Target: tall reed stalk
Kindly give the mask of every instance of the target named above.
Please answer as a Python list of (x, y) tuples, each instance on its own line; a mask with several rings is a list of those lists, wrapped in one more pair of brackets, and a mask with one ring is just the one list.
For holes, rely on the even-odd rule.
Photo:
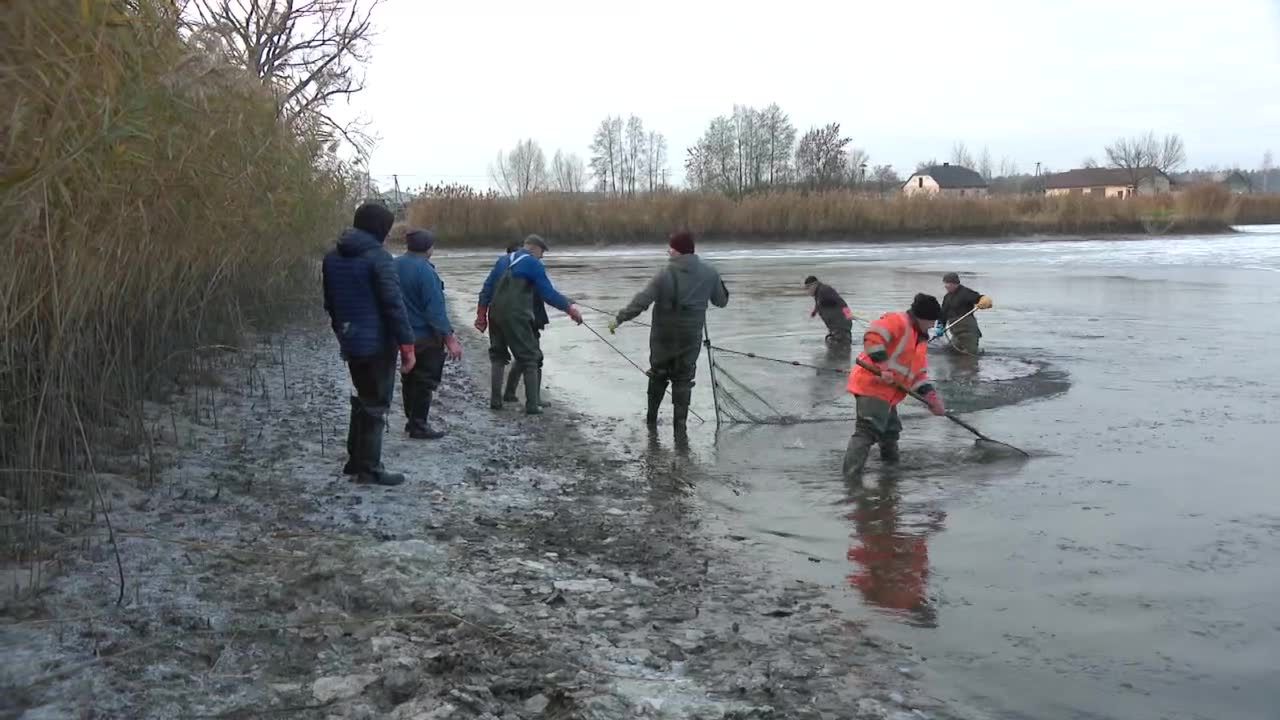
[(143, 400), (162, 392), (207, 347), (238, 342), (247, 328), (280, 320), (301, 297), (315, 305), (315, 256), (339, 223), (345, 190), (340, 167), (328, 161), (318, 140), (296, 136), (276, 121), (275, 105), (256, 80), (184, 42), (169, 0), (10, 0), (0, 5), (0, 97), (5, 98), (0, 137), (0, 358), (0, 504), (7, 508), (7, 550), (31, 555), (30, 534), (11, 530), (25, 522), (35, 529), (40, 508), (89, 467), (90, 447), (107, 434), (132, 430), (131, 441), (141, 442)]
[[(622, 242), (658, 239), (675, 228), (689, 228), (707, 237), (787, 239), (820, 237), (866, 239), (942, 235), (983, 236), (1048, 233), (1143, 233), (1151, 230), (1151, 218), (1173, 218), (1171, 232), (1225, 231), (1235, 219), (1241, 200), (1216, 187), (1201, 187), (1176, 195), (1113, 200), (1088, 196), (1004, 196), (988, 198), (877, 196), (842, 190), (826, 192), (777, 191), (734, 199), (719, 194), (669, 193), (623, 198), (581, 194), (538, 194), (515, 200), (449, 188), (416, 201), (409, 210), (410, 223), (435, 227), (451, 244), (500, 244), (532, 231), (569, 242)], [(1280, 221), (1280, 196), (1244, 199), (1252, 217)]]

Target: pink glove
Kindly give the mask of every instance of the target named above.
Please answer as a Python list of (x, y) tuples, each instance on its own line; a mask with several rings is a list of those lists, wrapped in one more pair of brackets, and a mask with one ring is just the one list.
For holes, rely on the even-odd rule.
[(848, 320), (853, 320), (853, 313), (851, 309), (847, 306), (845, 306), (842, 311), (843, 316)]
[(938, 392), (935, 390), (924, 396), (933, 415), (938, 416), (942, 416), (946, 414), (946, 410), (941, 397)]
[(415, 345), (411, 344), (399, 345), (400, 361), (400, 370), (401, 374), (409, 374), (413, 369), (416, 363)]
[(486, 332), (488, 325), (488, 306), (478, 306), (474, 326), (478, 331), (482, 333)]
[(566, 312), (569, 317), (577, 324), (580, 325), (584, 322), (580, 311), (576, 305), (571, 305)]
[(449, 335), (444, 341), (447, 354), (449, 359), (456, 362), (462, 358), (463, 354), (463, 350), (455, 335)]

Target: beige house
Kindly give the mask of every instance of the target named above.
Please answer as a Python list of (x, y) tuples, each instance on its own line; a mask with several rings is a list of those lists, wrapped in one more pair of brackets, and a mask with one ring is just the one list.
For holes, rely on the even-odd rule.
[(1169, 193), (1171, 188), (1170, 177), (1156, 168), (1131, 169), (1117, 168), (1083, 168), (1046, 176), (1044, 180), (1045, 194), (1050, 196), (1074, 194), (1124, 198), (1135, 195), (1148, 195)]
[(980, 174), (969, 168), (945, 163), (920, 170), (908, 179), (901, 189), (906, 196), (922, 195), (956, 197), (985, 197), (988, 193), (988, 183)]

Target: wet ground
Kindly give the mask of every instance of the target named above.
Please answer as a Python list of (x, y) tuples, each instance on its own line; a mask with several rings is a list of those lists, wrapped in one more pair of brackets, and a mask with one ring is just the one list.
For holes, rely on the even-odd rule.
[[(719, 354), (723, 367), (786, 416), (846, 421), (714, 428), (715, 411), (704, 364), (693, 408), (710, 423), (694, 426), (694, 461), (678, 469), (697, 485), (701, 512), (723, 525), (744, 559), (771, 563), (785, 577), (820, 583), (844, 613), (917, 648), (951, 694), (1009, 718), (1274, 718), (1280, 670), (1280, 487), (1275, 484), (1280, 404), (1273, 339), (1280, 333), (1280, 229), (1250, 228), (1231, 237), (920, 244), (706, 245), (701, 252), (721, 268), (733, 294), (729, 310), (713, 312), (709, 331), (716, 345), (822, 367), (846, 367), (847, 359), (829, 355), (799, 284), (810, 273), (837, 287), (863, 317), (903, 308), (915, 291), (941, 292), (940, 274), (954, 269), (997, 305), (981, 316), (985, 354), (977, 361), (936, 352), (933, 367), (950, 405), (986, 433), (1029, 450), (1034, 457), (1024, 462), (978, 451), (965, 430), (905, 404), (902, 466), (883, 469), (873, 455), (865, 488), (848, 488), (839, 478), (840, 456), (852, 424), (840, 374)], [(613, 425), (614, 444), (642, 446), (643, 377), (594, 335), (558, 316), (544, 339), (551, 392)], [(549, 258), (553, 278), (561, 289), (590, 306), (620, 308), (664, 260), (659, 249), (556, 251)], [(450, 290), (474, 286), (491, 256), (441, 256)], [(611, 339), (620, 351), (645, 365), (646, 330), (626, 325)], [(587, 322), (604, 333), (605, 316), (588, 314)]]

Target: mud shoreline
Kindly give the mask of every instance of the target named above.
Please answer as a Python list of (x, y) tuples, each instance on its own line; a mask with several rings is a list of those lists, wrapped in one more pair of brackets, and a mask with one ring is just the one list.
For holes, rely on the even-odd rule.
[[(272, 339), (225, 368), (209, 388), (190, 387), (169, 406), (153, 406), (153, 487), (144, 493), (134, 477), (101, 472), (125, 576), (124, 603), (118, 607), (115, 556), (100, 523), (74, 532), (51, 513), (50, 544), (63, 543), (45, 590), (0, 614), (0, 641), (8, 658), (0, 682), (0, 716), (36, 719), (69, 717), (536, 718), (983, 718), (929, 696), (925, 661), (839, 617), (817, 585), (789, 581), (736, 545), (731, 532), (699, 517), (689, 485), (671, 480), (660, 468), (699, 460), (663, 447), (610, 448), (608, 425), (557, 404), (541, 418), (487, 410), (478, 380), (486, 360), (477, 335), (467, 332), (465, 361), (449, 367), (437, 414), (452, 432), (438, 444), (405, 440), (396, 410), (384, 452), (388, 463), (411, 477), (400, 489), (355, 487), (340, 475), (347, 384), (326, 329), (309, 326)], [(243, 357), (252, 354), (258, 376), (246, 384)]]

